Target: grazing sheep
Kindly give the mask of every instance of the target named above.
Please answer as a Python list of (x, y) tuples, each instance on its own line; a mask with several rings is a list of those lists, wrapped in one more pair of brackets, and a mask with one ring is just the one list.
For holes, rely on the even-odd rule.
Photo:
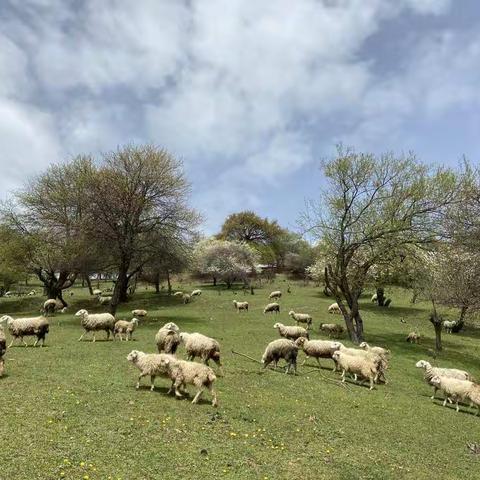
[(281, 313), (280, 312), (280, 305), (277, 303), (271, 303), (267, 305), (266, 305), (263, 311), (264, 314), (271, 312)]
[(139, 322), (137, 318), (134, 318), (130, 321), (122, 320), (118, 320), (114, 326), (114, 338), (118, 335), (121, 341), (123, 340), (123, 335), (125, 335), (125, 340), (127, 341), (132, 339), (133, 332), (134, 332)]
[(102, 295), (103, 291), (102, 293), (102, 290), (98, 289), (94, 289), (93, 291), (93, 295), (98, 296)]
[(180, 297), (184, 295), (185, 294), (181, 291), (176, 291), (173, 295), (174, 296), (176, 296)]
[(220, 356), (220, 346), (217, 340), (211, 338), (199, 333), (192, 333), (180, 332), (180, 337), (185, 346), (188, 360), (193, 361), (198, 355), (207, 366), (210, 359), (214, 361), (218, 366), (222, 374), (222, 366)]
[(286, 339), (280, 339), (272, 341), (268, 344), (262, 358), (263, 368), (265, 369), (273, 360), (276, 369), (279, 360), (282, 358), (287, 362), (285, 373), (287, 373), (293, 369), (293, 370), (296, 375), (296, 364), (298, 352), (298, 346), (293, 341)]
[(462, 380), (472, 380), (471, 375), (467, 372), (463, 370), (447, 368), (433, 367), (431, 365), (428, 361), (420, 360), (414, 365), (418, 368), (422, 368), (425, 370), (424, 377), (425, 381), (429, 384), (433, 386), (434, 390), (431, 399), (434, 400), (437, 388), (431, 381), (434, 376), (438, 376), (457, 379)]
[(157, 346), (158, 352), (160, 353), (164, 352), (168, 354), (175, 354), (178, 347), (181, 341), (179, 333), (179, 328), (174, 322), (169, 322), (159, 329), (155, 337), (155, 341)]
[(49, 299), (44, 302), (43, 307), (43, 311), (46, 315), (50, 314), (54, 314), (55, 312), (64, 308), (64, 305), (59, 301), (55, 299)]
[(338, 303), (334, 302), (336, 303), (331, 304), (328, 308), (328, 313), (333, 314), (340, 314), (342, 313), (340, 308), (338, 304)]
[[(317, 358), (316, 359), (318, 363), (319, 367), (321, 367), (320, 358), (332, 358), (333, 353), (338, 350), (339, 350), (342, 344), (338, 342), (325, 340), (309, 340), (304, 337), (300, 337), (294, 342), (298, 347), (303, 349), (306, 357), (302, 365), (306, 362), (309, 357)], [(333, 371), (336, 371), (337, 367), (337, 363), (334, 360), (334, 366)]]
[(340, 350), (336, 350), (332, 355), (333, 360), (336, 361), (342, 370), (342, 382), (345, 382), (345, 374), (348, 373), (354, 374), (355, 380), (356, 381), (358, 375), (370, 381), (370, 390), (374, 389), (374, 382), (378, 374), (376, 365), (372, 358), (351, 355)]
[(191, 297), (196, 296), (200, 296), (202, 294), (202, 290), (200, 289), (195, 289), (197, 290), (193, 290), (190, 295)]
[(100, 296), (99, 298), (98, 296), (98, 300), (101, 305), (105, 305), (111, 303), (112, 299), (112, 297), (110, 296), (103, 296), (105, 297)]
[(307, 329), (311, 328), (312, 323), (312, 319), (311, 315), (304, 313), (297, 313), (292, 310), (289, 312), (289, 316), (293, 318), (292, 319), (296, 321), (297, 325), (300, 323), (306, 323), (307, 325)]
[(415, 332), (411, 332), (407, 335), (406, 340), (406, 341), (410, 343), (414, 343), (418, 344), (420, 341), (420, 335)]
[(87, 310), (81, 309), (74, 315), (77, 317), (81, 317), (81, 324), (85, 331), (81, 336), (78, 341), (82, 340), (85, 334), (91, 331), (93, 334), (93, 343), (96, 339), (95, 336), (97, 331), (104, 330), (107, 335), (107, 341), (110, 336), (110, 331), (112, 334), (112, 338), (115, 339), (114, 335), (115, 325), (116, 321), (114, 316), (109, 313), (89, 314)]
[(456, 411), (459, 412), (459, 400), (464, 400), (471, 395), (472, 391), (479, 386), (468, 380), (463, 380), (435, 375), (431, 380), (431, 384), (444, 393), (445, 398), (442, 406), (446, 406), (447, 400), (451, 398), (456, 402)]
[(286, 326), (281, 323), (277, 323), (272, 327), (278, 330), (280, 336), (291, 340), (295, 340), (300, 337), (304, 337), (309, 339), (309, 335), (307, 330), (305, 328), (297, 326)]
[(6, 346), (6, 338), (4, 330), (2, 326), (0, 324), (0, 377), (2, 377), (4, 373), (5, 367), (4, 355), (5, 355), (7, 347)]
[(191, 299), (191, 296), (188, 294), (183, 294), (182, 296), (182, 300), (184, 304), (186, 304), (190, 303)]
[(373, 303), (377, 302), (378, 298), (377, 294), (375, 294), (377, 293), (373, 294), (371, 298), (371, 302)]
[(477, 408), (477, 412), (476, 416), (480, 414), (480, 385), (477, 384), (469, 390), (467, 394), (468, 401), (469, 399), (470, 401), (470, 406), (471, 408), (474, 404)]
[(340, 325), (336, 324), (328, 324), (320, 323), (319, 329), (327, 333), (330, 338), (333, 334), (333, 336), (337, 336), (341, 335), (344, 331), (344, 327)]
[(233, 300), (233, 304), (237, 311), (237, 313), (240, 313), (241, 310), (249, 311), (248, 310), (249, 305), (247, 301), (241, 302), (239, 302), (235, 300)]
[(194, 385), (198, 390), (191, 404), (197, 404), (205, 388), (209, 390), (212, 396), (212, 406), (217, 407), (218, 403), (217, 395), (212, 386), (216, 379), (215, 374), (211, 368), (205, 365), (189, 361), (179, 360), (174, 357), (169, 358), (165, 355), (160, 361), (161, 366), (165, 369), (169, 378), (173, 381), (169, 393), (174, 390), (177, 398), (183, 398), (183, 394), (182, 390), (185, 390), (187, 384)]
[(134, 317), (139, 317), (143, 318), (143, 317), (147, 316), (148, 312), (146, 310), (140, 309), (134, 309), (136, 310), (132, 310), (131, 312)]
[(143, 352), (135, 350), (132, 350), (126, 357), (128, 361), (132, 363), (141, 371), (136, 385), (136, 389), (140, 389), (140, 379), (146, 376), (150, 376), (151, 380), (151, 386), (150, 390), (153, 391), (155, 387), (154, 382), (156, 376), (168, 377), (165, 366), (160, 362), (164, 358), (176, 358), (171, 355), (165, 354), (147, 354)]
[(282, 294), (281, 291), (274, 291), (270, 293), (269, 298), (270, 299), (277, 299), (281, 298)]
[(9, 331), (13, 338), (9, 346), (10, 348), (16, 339), (19, 339), (26, 347), (27, 344), (22, 337), (29, 336), (37, 336), (36, 340), (33, 346), (35, 347), (41, 339), (42, 343), (42, 347), (45, 343), (45, 339), (46, 335), (49, 331), (49, 324), (48, 319), (43, 316), (13, 319), (11, 316), (5, 315), (0, 318), (0, 324), (6, 322)]
[(448, 321), (446, 320), (442, 322), (442, 325), (447, 333), (452, 333), (452, 329), (456, 326), (457, 322), (455, 321)]

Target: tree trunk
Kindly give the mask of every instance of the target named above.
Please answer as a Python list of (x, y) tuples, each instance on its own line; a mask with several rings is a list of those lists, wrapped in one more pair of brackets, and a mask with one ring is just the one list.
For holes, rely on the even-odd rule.
[(112, 315), (115, 315), (117, 307), (121, 302), (125, 302), (127, 300), (128, 278), (128, 266), (124, 264), (120, 267), (115, 285), (109, 310)]
[(170, 274), (168, 270), (167, 270), (166, 274), (168, 290), (168, 295), (171, 295), (172, 293), (172, 287), (171, 283)]
[(217, 279), (214, 275), (213, 280), (213, 286), (216, 286), (217, 284)]
[(412, 297), (410, 301), (410, 303), (415, 304), (418, 296), (418, 292), (415, 290), (413, 290)]
[(433, 310), (430, 316), (430, 321), (433, 325), (435, 330), (436, 350), (437, 352), (442, 351), (442, 340), (441, 336), (442, 332), (442, 327), (443, 319), (437, 313), (434, 300), (432, 299)]
[(381, 287), (380, 287), (376, 289), (377, 298), (377, 302), (378, 306), (383, 307), (385, 303), (384, 289)]
[(82, 283), (85, 281), (87, 285), (90, 295), (94, 296), (93, 295), (93, 290), (91, 282), (89, 275), (89, 274), (86, 273), (82, 278)]
[(160, 292), (160, 272), (156, 272), (155, 275), (154, 279), (155, 293), (159, 294)]
[(465, 321), (465, 317), (468, 309), (468, 305), (463, 305), (460, 311), (460, 315), (459, 318), (456, 323), (452, 329), (453, 334), (454, 333), (458, 333), (463, 329)]

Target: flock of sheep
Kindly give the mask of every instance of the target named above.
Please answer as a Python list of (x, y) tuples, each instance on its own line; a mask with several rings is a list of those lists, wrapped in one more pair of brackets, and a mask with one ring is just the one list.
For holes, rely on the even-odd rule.
[[(146, 353), (134, 350), (128, 354), (127, 360), (136, 366), (140, 372), (137, 383), (137, 389), (143, 377), (150, 376), (152, 391), (156, 377), (168, 378), (171, 382), (169, 393), (173, 392), (177, 398), (185, 397), (187, 385), (192, 385), (197, 389), (192, 403), (197, 403), (206, 388), (211, 394), (213, 407), (218, 405), (218, 397), (213, 387), (217, 376), (209, 364), (210, 359), (216, 363), (219, 375), (224, 376), (220, 356), (220, 346), (217, 340), (198, 333), (181, 332), (176, 323), (170, 322), (159, 329), (155, 336), (158, 353)], [(390, 350), (362, 342), (358, 348), (351, 348), (336, 340), (310, 339), (313, 320), (310, 314), (291, 311), (287, 314), (297, 324), (289, 325), (277, 322), (272, 326), (281, 337), (268, 343), (261, 359), (264, 369), (273, 363), (276, 369), (281, 358), (286, 362), (285, 373), (296, 373), (298, 352), (303, 351), (306, 360), (311, 357), (316, 359), (320, 368), (320, 359), (331, 359), (333, 363), (333, 372), (340, 371), (343, 383), (349, 374), (355, 380), (368, 381), (370, 390), (374, 389), (374, 384), (387, 383), (386, 372), (389, 366)], [(469, 401), (471, 406), (477, 406), (477, 414), (480, 413), (480, 385), (476, 384), (469, 373), (463, 370), (433, 367), (426, 360), (419, 360), (415, 366), (425, 370), (424, 379), (434, 388), (432, 400), (439, 389), (444, 395), (444, 405), (455, 402), (459, 412), (459, 402)], [(5, 322), (12, 337), (9, 347), (17, 340), (27, 345), (23, 337), (36, 336), (34, 347), (40, 342), (43, 347), (49, 328), (47, 314), (62, 309), (55, 300), (47, 300), (42, 308), (45, 315), (28, 318), (13, 318), (7, 315), (0, 317), (0, 376), (3, 375), (5, 362), (3, 358), (7, 348), (3, 325)], [(94, 343), (97, 331), (105, 331), (108, 338), (130, 341), (140, 319), (148, 315), (147, 310), (137, 309), (132, 311), (133, 320), (117, 320), (109, 313), (90, 314), (87, 310), (81, 309), (74, 315), (79, 318), (84, 331), (79, 341), (90, 332)], [(265, 306), (263, 313), (280, 313), (281, 291), (273, 291), (268, 298), (275, 301)], [(340, 324), (322, 324), (319, 329), (330, 336), (339, 336), (344, 330)], [(188, 303), (192, 297), (201, 295), (202, 291), (198, 289), (189, 294), (177, 292), (173, 295), (182, 297), (183, 303)], [(249, 303), (232, 300), (237, 313), (248, 312)], [(179, 345), (184, 345), (187, 361), (176, 356)], [(328, 313), (341, 313), (338, 304), (334, 303), (328, 307)], [(411, 332), (407, 340), (417, 343), (419, 338), (415, 332)], [(194, 362), (196, 357), (203, 363)]]

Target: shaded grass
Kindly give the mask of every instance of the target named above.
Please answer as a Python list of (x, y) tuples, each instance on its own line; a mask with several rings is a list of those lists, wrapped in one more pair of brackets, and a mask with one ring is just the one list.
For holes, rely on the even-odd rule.
[[(81, 307), (93, 312), (104, 310), (81, 289), (75, 289), (70, 312), (52, 318), (46, 349), (15, 347), (7, 351), (7, 374), (0, 382), (0, 439), (0, 479), (107, 478), (138, 479), (173, 478), (308, 479), (432, 479), (480, 478), (479, 460), (467, 451), (466, 442), (480, 442), (480, 418), (469, 415), (466, 408), (460, 413), (429, 400), (430, 388), (422, 381), (422, 372), (413, 367), (421, 357), (442, 365), (467, 369), (479, 379), (478, 331), (444, 336), (445, 351), (433, 360), (434, 332), (428, 321), (428, 304), (409, 305), (409, 296), (398, 290), (393, 291), (393, 309), (374, 308), (366, 294), (362, 302), (368, 342), (385, 346), (393, 352), (388, 384), (371, 392), (352, 383), (345, 389), (322, 379), (322, 375), (335, 380), (338, 376), (329, 371), (332, 362), (322, 359), (321, 376), (312, 361), (300, 368), (298, 377), (262, 370), (258, 364), (231, 354), (232, 348), (259, 360), (267, 343), (276, 338), (275, 321), (292, 324), (287, 315), (289, 309), (310, 311), (314, 318), (314, 338), (319, 338), (318, 323), (342, 320), (325, 312), (331, 300), (318, 293), (320, 289), (291, 282), (292, 293), (281, 298), (281, 315), (262, 315), (269, 291), (286, 288), (282, 279), (247, 296), (239, 289), (208, 288), (190, 304), (143, 288), (118, 312), (118, 318), (131, 318), (130, 310), (145, 307), (150, 314), (134, 334), (135, 342), (76, 342), (82, 331), (73, 313)], [(167, 396), (168, 380), (157, 379), (157, 391), (149, 392), (147, 379), (142, 389), (135, 391), (137, 370), (124, 359), (131, 349), (155, 352), (154, 336), (158, 327), (171, 320), (187, 331), (198, 331), (216, 337), (222, 344), (226, 376), (218, 379), (220, 408), (211, 408), (207, 393), (199, 406)], [(44, 298), (0, 299), (1, 313), (36, 314)], [(414, 324), (424, 337), (420, 345), (409, 345), (404, 339)], [(251, 302), (250, 313), (236, 314), (231, 303), (234, 298)], [(175, 287), (187, 291), (198, 286), (184, 284)]]

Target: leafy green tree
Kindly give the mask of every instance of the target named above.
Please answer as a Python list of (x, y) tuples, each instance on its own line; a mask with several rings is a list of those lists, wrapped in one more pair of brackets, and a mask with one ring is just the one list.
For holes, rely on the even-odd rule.
[(306, 230), (323, 244), (327, 288), (337, 301), (342, 312), (350, 338), (357, 343), (364, 339), (364, 327), (358, 301), (374, 265), (388, 264), (407, 246), (429, 245), (437, 240), (443, 233), (442, 217), (446, 211), (458, 198), (459, 180), (452, 171), (440, 168), (432, 169), (422, 164), (412, 154), (397, 158), (391, 154), (377, 155), (360, 153), (339, 147), (336, 158), (323, 163), (323, 171), (327, 181), (319, 201), (312, 201), (301, 220)]

